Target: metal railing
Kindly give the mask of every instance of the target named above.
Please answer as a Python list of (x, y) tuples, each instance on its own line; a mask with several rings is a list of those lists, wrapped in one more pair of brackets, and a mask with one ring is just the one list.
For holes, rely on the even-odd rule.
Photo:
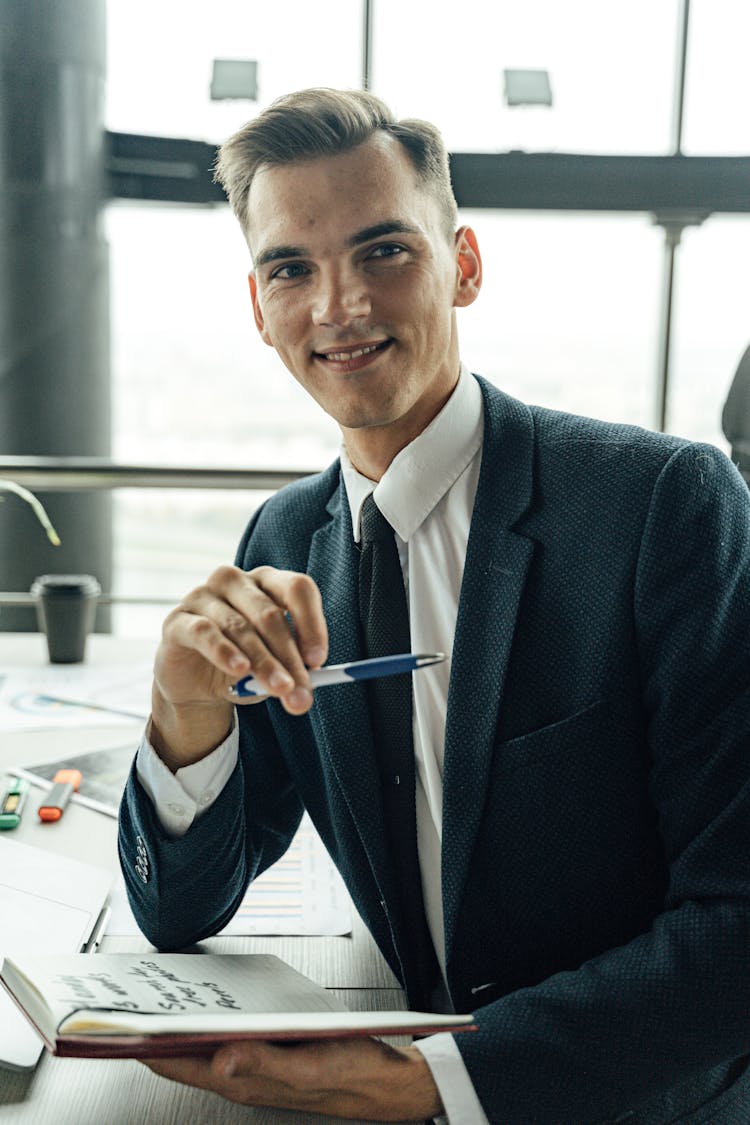
[[(95, 491), (128, 488), (211, 489), (273, 491), (311, 474), (313, 470), (237, 469), (121, 464), (104, 458), (1, 455), (0, 460), (0, 475), (24, 487), (42, 492), (61, 491)], [(103, 594), (98, 597), (99, 605), (148, 605), (161, 606), (174, 604), (175, 597), (129, 597)], [(0, 606), (35, 608), (36, 600), (30, 593), (0, 590)]]
[[(97, 605), (147, 605), (162, 606), (175, 604), (177, 598), (137, 596), (121, 596), (102, 594), (97, 597)], [(38, 600), (32, 594), (12, 591), (0, 591), (0, 606), (34, 608)]]
[(311, 474), (313, 470), (255, 469), (212, 468), (148, 465), (118, 464), (104, 458), (88, 457), (66, 457), (1, 455), (0, 460), (0, 475), (28, 488), (43, 491), (88, 491), (127, 488), (230, 489), (243, 490), (272, 491)]

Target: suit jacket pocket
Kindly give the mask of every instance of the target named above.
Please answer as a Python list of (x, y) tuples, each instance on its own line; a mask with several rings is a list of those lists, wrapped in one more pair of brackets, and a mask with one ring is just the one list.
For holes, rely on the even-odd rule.
[(604, 699), (599, 699), (585, 707), (559, 720), (497, 744), (496, 754), (501, 755), (507, 765), (526, 765), (534, 756), (552, 754), (562, 751), (575, 751), (590, 743), (597, 735), (597, 729), (603, 737), (610, 723), (609, 709)]
[(601, 698), (565, 718), (495, 746), (474, 857), (465, 891), (462, 931), (493, 934), (485, 964), (477, 967), (477, 980), (502, 980), (506, 991), (572, 966), (646, 929), (662, 898), (665, 879), (656, 812), (648, 795), (648, 766), (641, 737), (612, 716), (610, 704)]

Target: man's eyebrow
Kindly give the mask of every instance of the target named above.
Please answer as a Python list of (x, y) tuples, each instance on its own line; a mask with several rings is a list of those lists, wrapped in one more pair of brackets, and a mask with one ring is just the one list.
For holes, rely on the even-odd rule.
[(353, 248), (373, 239), (391, 234), (423, 234), (421, 229), (397, 219), (389, 219), (362, 229), (350, 237), (347, 241), (347, 245)]
[[(389, 219), (367, 227), (355, 233), (346, 240), (346, 246), (354, 248), (371, 240), (391, 234), (423, 234), (421, 229), (397, 219)], [(262, 250), (254, 259), (254, 267), (258, 268), (276, 261), (309, 257), (309, 251), (305, 247), (283, 245)]]
[(258, 267), (278, 260), (294, 258), (302, 258), (306, 257), (308, 253), (304, 248), (289, 246), (279, 246), (277, 247), (272, 247), (259, 253), (254, 259), (254, 267)]

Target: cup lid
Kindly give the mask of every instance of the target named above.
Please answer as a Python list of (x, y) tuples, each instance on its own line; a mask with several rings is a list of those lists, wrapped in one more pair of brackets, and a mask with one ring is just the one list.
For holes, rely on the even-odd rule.
[(39, 576), (34, 580), (30, 591), (33, 596), (38, 596), (44, 593), (49, 596), (66, 596), (83, 594), (89, 596), (99, 596), (101, 592), (101, 587), (97, 579), (91, 575), (80, 574), (76, 575), (68, 574), (49, 574)]

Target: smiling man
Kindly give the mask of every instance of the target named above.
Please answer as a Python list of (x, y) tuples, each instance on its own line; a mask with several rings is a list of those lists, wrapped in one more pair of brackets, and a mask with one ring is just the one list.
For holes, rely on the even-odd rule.
[(297, 163), (263, 167), (255, 174), (247, 203), (247, 236), (255, 266), (250, 282), (256, 323), (264, 341), (275, 348), (286, 366), (325, 411), (339, 422), (350, 459), (360, 471), (378, 481), (396, 454), (423, 431), (448, 400), (456, 384), (460, 365), (454, 308), (474, 301), (481, 279), (477, 244), (470, 227), (448, 234), (438, 198), (416, 184), (414, 167), (399, 140), (381, 131), (346, 153)]
[[(222, 1048), (211, 1061), (172, 1060), (151, 1064), (159, 1073), (245, 1102), (368, 1120), (421, 1120), (443, 1114), (452, 1125), (727, 1124), (750, 1118), (749, 846), (750, 800), (750, 502), (742, 479), (717, 449), (524, 405), (469, 373), (460, 360), (455, 311), (477, 299), (483, 271), (476, 236), (458, 223), (445, 150), (433, 125), (398, 120), (371, 94), (312, 89), (280, 99), (222, 146), (218, 170), (253, 255), (250, 290), (257, 329), (302, 386), (342, 428), (341, 457), (325, 472), (280, 491), (252, 517), (233, 566), (219, 568), (168, 616), (156, 659), (152, 717), (122, 804), (119, 848), (131, 902), (143, 931), (159, 948), (179, 948), (219, 931), (234, 913), (249, 882), (284, 853), (306, 807), (348, 885), (358, 909), (414, 1007), (475, 1012), (478, 1032), (435, 1036), (399, 1051), (373, 1041), (279, 1047), (254, 1043)], [(414, 651), (445, 651), (451, 658), (414, 676), (411, 694), (333, 686), (312, 698), (309, 669), (371, 654), (372, 633), (390, 629), (399, 602)], [(364, 577), (375, 539), (392, 567), (390, 589)], [(248, 672), (260, 678), (268, 696), (239, 706), (230, 686)]]

